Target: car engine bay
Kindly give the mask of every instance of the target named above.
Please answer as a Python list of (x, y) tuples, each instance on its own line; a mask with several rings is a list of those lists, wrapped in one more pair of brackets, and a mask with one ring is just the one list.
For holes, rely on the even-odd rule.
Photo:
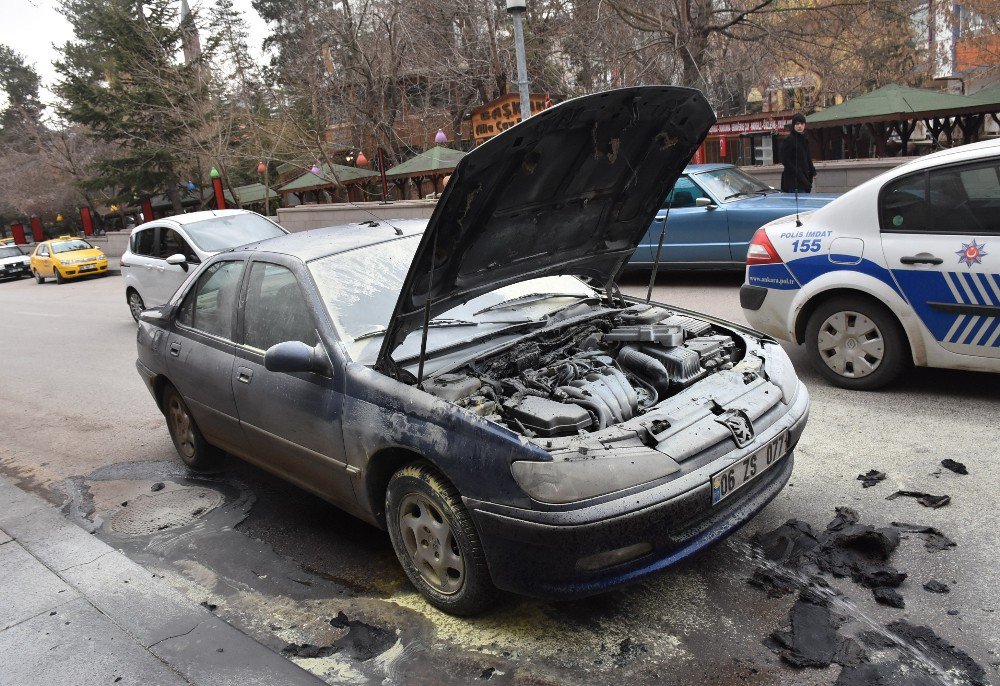
[(583, 435), (637, 417), (704, 377), (724, 369), (731, 369), (745, 354), (740, 340), (709, 322), (654, 305), (638, 304), (558, 328), (551, 328), (525, 338), (488, 357), (479, 359), (425, 380), (424, 391), (529, 438)]

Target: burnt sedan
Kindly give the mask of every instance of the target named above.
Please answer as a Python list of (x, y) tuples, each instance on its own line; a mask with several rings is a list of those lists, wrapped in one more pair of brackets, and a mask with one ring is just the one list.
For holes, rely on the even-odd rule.
[(167, 303), (140, 316), (137, 368), (165, 415), (174, 445), (189, 467), (200, 470), (225, 450), (297, 484), (385, 530), (410, 581), (437, 608), (460, 615), (481, 612), (497, 599), (499, 589), (543, 597), (575, 597), (593, 594), (656, 572), (718, 541), (744, 523), (780, 491), (792, 472), (792, 451), (805, 425), (809, 400), (784, 351), (772, 340), (745, 328), (677, 308), (623, 297), (614, 283), (666, 194), (715, 119), (699, 91), (645, 86), (568, 100), (495, 137), (463, 158), (429, 222), (372, 222), (284, 236), (230, 250), (208, 259)]

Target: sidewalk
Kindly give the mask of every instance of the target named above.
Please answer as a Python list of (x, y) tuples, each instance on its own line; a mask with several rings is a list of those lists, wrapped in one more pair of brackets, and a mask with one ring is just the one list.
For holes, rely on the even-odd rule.
[(324, 683), (191, 601), (145, 569), (64, 518), (58, 511), (34, 495), (27, 494), (0, 476), (0, 666), (0, 686), (43, 684), (47, 686), (123, 685), (166, 686), (190, 684), (212, 686), (316, 685)]

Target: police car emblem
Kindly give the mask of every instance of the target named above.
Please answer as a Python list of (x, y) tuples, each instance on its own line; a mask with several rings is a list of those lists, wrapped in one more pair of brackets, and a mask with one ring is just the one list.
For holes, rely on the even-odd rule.
[(729, 410), (715, 420), (727, 427), (731, 432), (738, 447), (742, 448), (752, 442), (755, 436), (753, 425), (746, 413), (741, 410)]
[(975, 239), (969, 243), (963, 243), (961, 249), (954, 253), (959, 256), (959, 263), (965, 263), (970, 268), (975, 264), (982, 264), (982, 258), (988, 254), (984, 250), (986, 244), (978, 244)]

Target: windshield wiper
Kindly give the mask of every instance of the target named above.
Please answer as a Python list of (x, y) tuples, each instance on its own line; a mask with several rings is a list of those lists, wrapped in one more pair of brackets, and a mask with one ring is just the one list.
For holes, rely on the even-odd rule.
[(723, 201), (725, 201), (742, 196), (751, 195), (751, 193), (744, 191), (740, 191), (729, 195), (723, 198)]
[[(459, 319), (434, 319), (429, 322), (428, 326), (431, 328), (455, 327), (474, 326), (478, 326), (479, 322)], [(359, 335), (354, 337), (355, 341), (383, 335), (387, 332), (387, 328), (382, 327)]]
[(474, 313), (474, 316), (494, 310), (507, 308), (515, 304), (524, 304), (552, 298), (573, 298), (585, 300), (593, 298), (595, 296), (589, 296), (578, 293), (534, 293), (523, 295), (500, 302), (482, 309)]

